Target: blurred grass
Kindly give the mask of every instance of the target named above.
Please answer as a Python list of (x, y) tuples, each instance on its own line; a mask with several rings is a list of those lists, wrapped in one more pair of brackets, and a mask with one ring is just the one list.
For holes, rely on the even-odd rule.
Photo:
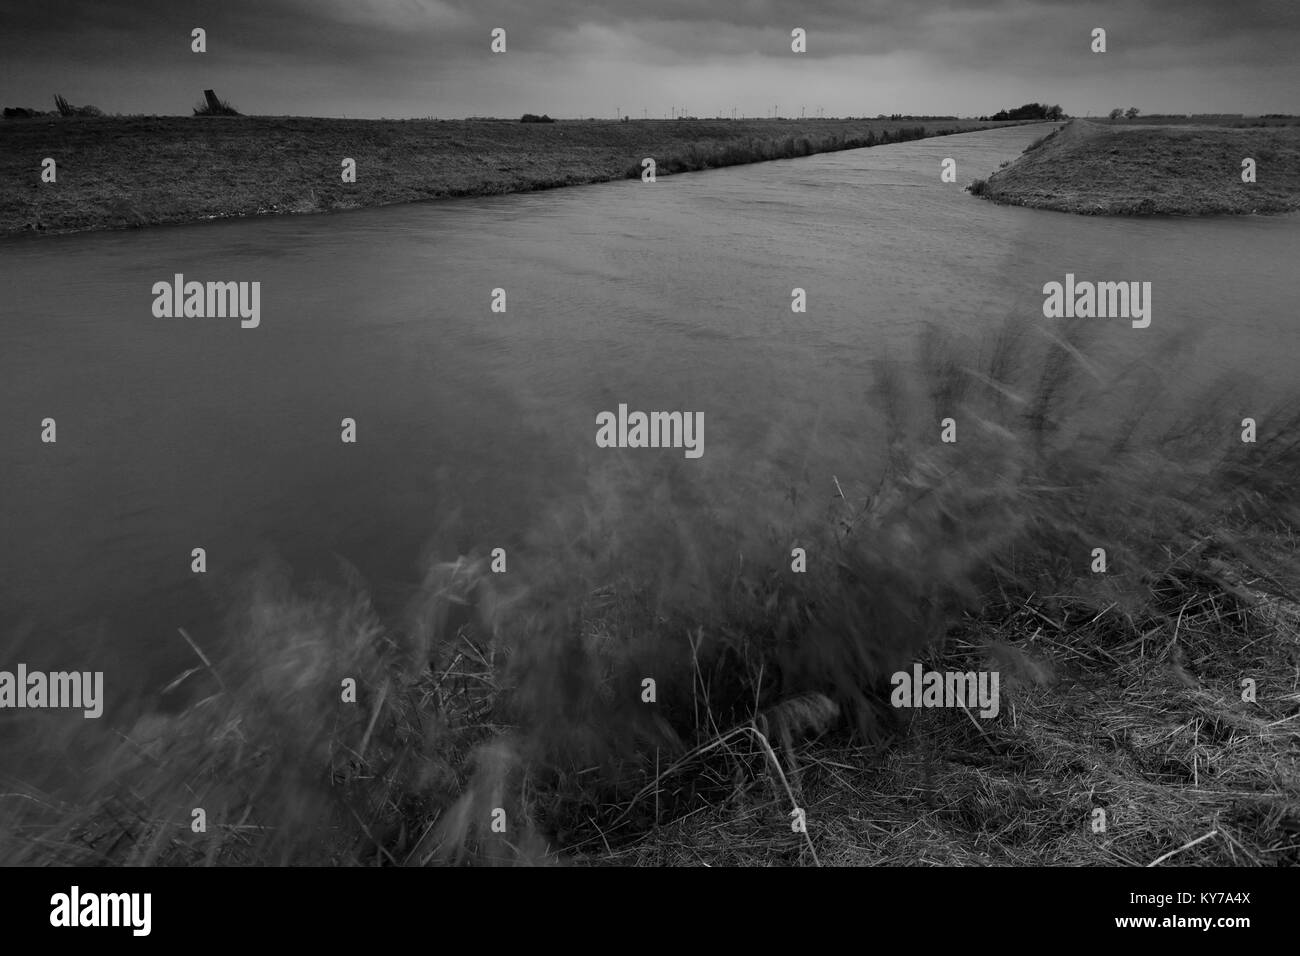
[[(102, 734), (73, 786), (53, 771), (67, 762), (63, 741), (35, 738), (8, 772), (0, 805), (0, 860), (10, 863), (198, 864), (663, 863), (1148, 863), (1172, 851), (1171, 865), (1300, 863), (1298, 571), (1295, 548), (1299, 407), (1293, 398), (1259, 415), (1259, 443), (1242, 444), (1231, 383), (1177, 401), (1177, 419), (1158, 413), (1160, 389), (1178, 380), (1173, 356), (1162, 370), (1104, 359), (1083, 323), (1058, 336), (1034, 322), (1010, 321), (983, 343), (930, 331), (913, 362), (879, 361), (871, 401), (886, 423), (883, 472), (867, 495), (796, 494), (759, 467), (721, 488), (681, 488), (656, 470), (595, 474), (590, 496), (543, 514), (506, 575), (492, 575), (482, 554), (435, 563), (402, 620), (380, 620), (361, 588), (301, 595), (271, 568), (254, 579), (221, 659), (187, 677), (194, 702), (181, 713), (148, 716), (124, 733), (81, 723), (80, 735)], [(896, 711), (887, 706), (887, 676), (916, 659), (942, 669), (996, 668), (1003, 677), (1000, 716), (983, 722), (960, 710)], [(939, 420), (956, 419), (958, 442), (939, 442)], [(340, 681), (357, 679), (358, 703), (340, 703)], [(189, 831), (193, 807), (207, 809), (209, 832)], [(1089, 572), (1094, 547), (1108, 551), (1108, 573)], [(808, 835), (790, 830), (793, 807), (807, 811)], [(789, 553), (806, 548), (808, 573), (792, 573)], [(1257, 681), (1258, 703), (1241, 701), (1241, 679)], [(1108, 810), (1107, 832), (1089, 829), (1094, 807)], [(656, 680), (657, 701), (642, 700), (644, 679)]]

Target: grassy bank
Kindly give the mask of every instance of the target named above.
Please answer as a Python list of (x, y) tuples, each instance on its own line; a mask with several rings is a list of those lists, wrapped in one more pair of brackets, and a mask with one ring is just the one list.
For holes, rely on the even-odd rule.
[[(971, 186), (973, 192), (996, 202), (1084, 214), (1109, 215), (1182, 215), (1282, 213), (1300, 209), (1300, 127), (1289, 125), (1238, 127), (1194, 125), (1117, 123), (1111, 124), (1074, 120), (1052, 137), (1032, 147), (1010, 166)], [(1242, 183), (1242, 159), (1249, 157), (1256, 161), (1257, 182)]]
[[(963, 672), (998, 666), (1012, 713), (989, 723), (959, 709), (919, 710), (886, 746), (866, 751), (841, 732), (798, 744), (781, 758), (799, 806), (805, 808), (820, 865), (1097, 866), (1296, 866), (1300, 861), (1300, 762), (1296, 755), (1297, 689), (1294, 682), (1300, 605), (1243, 565), (1226, 571), (1223, 561), (1200, 554), (1173, 563), (1158, 596), (1175, 602), (1182, 616), (1132, 614), (1073, 601), (1069, 596), (1020, 596), (1016, 603), (991, 605), (953, 632), (945, 651), (925, 659), (926, 669)], [(626, 844), (610, 843), (618, 834), (591, 835), (581, 847), (588, 862), (633, 865), (807, 865), (814, 861), (808, 847), (785, 826), (791, 804), (760, 745), (744, 737), (731, 743), (730, 763), (744, 775), (725, 792), (726, 769), (712, 772), (725, 796), (670, 816)], [(1252, 706), (1240, 698), (1242, 675), (1266, 675), (1267, 692)], [(675, 770), (661, 784), (663, 796), (691, 782)], [(1294, 544), (1279, 540), (1275, 557), (1290, 568), (1294, 563)], [(1096, 809), (1105, 810), (1105, 831), (1091, 829)]]
[[(282, 213), (308, 213), (450, 197), (510, 193), (639, 176), (643, 157), (656, 158), (658, 175), (867, 146), (925, 136), (1010, 125), (956, 120), (927, 125), (882, 120), (592, 121), (525, 123), (502, 121), (380, 121), (262, 117), (194, 118), (37, 118), (0, 122), (0, 234), (33, 231), (52, 233)], [(41, 182), (41, 162), (48, 156), (57, 161), (57, 183)], [(342, 159), (357, 161), (356, 183), (342, 182)]]
[[(0, 812), (0, 861), (12, 863), (321, 863), (415, 865), (447, 862), (754, 863), (1287, 864), (1300, 864), (1299, 564), (1295, 547), (1298, 402), (1261, 413), (1258, 443), (1242, 443), (1235, 409), (1252, 405), (1229, 384), (1179, 403), (1176, 421), (1155, 413), (1153, 370), (1139, 363), (1109, 368), (1082, 323), (1056, 339), (1032, 321), (1014, 321), (988, 342), (926, 336), (916, 364), (878, 364), (871, 402), (889, 424), (885, 475), (872, 485), (735, 468), (724, 487), (694, 487), (657, 468), (594, 475), (590, 494), (542, 514), (505, 574), (491, 574), (486, 555), (446, 553), (434, 562), (403, 616), (381, 619), (362, 587), (304, 592), (274, 568), (256, 576), (228, 622), (229, 648), (177, 679), (189, 701), (117, 729), (35, 715), (7, 762)], [(942, 669), (996, 669), (1002, 677), (1000, 714), (985, 720), (961, 708), (903, 711), (889, 707), (888, 675), (917, 659)], [(956, 445), (938, 442), (935, 421), (953, 414), (963, 431)], [(806, 810), (808, 835), (791, 832), (792, 807)], [(791, 570), (792, 547), (807, 550), (807, 573)], [(357, 680), (357, 702), (340, 701), (343, 679)], [(190, 828), (193, 808), (207, 811), (207, 833)], [(1099, 546), (1109, 554), (1104, 574), (1090, 567)], [(1095, 810), (1106, 810), (1106, 830), (1094, 831)], [(1164, 385), (1180, 381), (1172, 354)]]

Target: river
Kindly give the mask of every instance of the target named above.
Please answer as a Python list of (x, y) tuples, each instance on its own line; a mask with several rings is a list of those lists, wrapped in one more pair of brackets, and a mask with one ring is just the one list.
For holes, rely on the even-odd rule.
[[(1238, 373), (1266, 389), (1293, 378), (1300, 337), (1294, 279), (1300, 235), (1297, 217), (1184, 220), (1089, 218), (994, 205), (971, 197), (961, 186), (1015, 156), (1045, 128), (1020, 127), (663, 178), (317, 216), (266, 218), (62, 237), (22, 237), (0, 242), (0, 395), (0, 580), (6, 651), (73, 668), (83, 648), (105, 648), (147, 688), (191, 660), (176, 628), (212, 641), (238, 579), (270, 556), (308, 581), (345, 559), (394, 607), (419, 577), (421, 550), (439, 530), (438, 555), (514, 544), (558, 496), (582, 496), (592, 463), (622, 455), (630, 468), (663, 467), (685, 481), (725, 487), (750, 462), (850, 481), (871, 457), (875, 424), (868, 402), (871, 362), (890, 353), (905, 356), (926, 323), (976, 336), (1011, 313), (1041, 316), (1043, 283), (1079, 278), (1151, 281), (1154, 317), (1146, 330), (1115, 323), (1115, 348), (1159, 351), (1184, 332), (1199, 336), (1204, 376)], [(597, 450), (595, 415), (625, 402), (633, 410), (702, 410), (707, 423), (703, 457), (689, 460), (676, 450)], [(261, 325), (246, 329), (234, 318), (154, 318), (152, 285), (179, 272), (188, 279), (261, 282)], [(208, 574), (191, 573), (191, 550), (206, 548)], [(958, 184), (940, 182), (940, 161), (956, 159)], [(41, 443), (41, 421), (56, 419), (57, 443)], [(357, 442), (340, 441), (342, 418), (356, 419)], [(807, 313), (791, 312), (793, 288), (806, 290)], [(490, 310), (495, 288), (506, 290), (506, 313)]]

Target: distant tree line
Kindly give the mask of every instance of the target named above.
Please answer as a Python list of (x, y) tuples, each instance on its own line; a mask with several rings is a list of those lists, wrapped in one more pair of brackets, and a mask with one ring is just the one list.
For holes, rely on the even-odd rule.
[(556, 121), (547, 114), (538, 115), (529, 113), (525, 113), (521, 118), (520, 122), (527, 123), (551, 123)]
[(979, 116), (980, 121), (1042, 120), (1061, 120), (1065, 115), (1061, 106), (1036, 103), (1029, 103), (1011, 110), (1002, 110), (991, 116)]
[(1122, 118), (1126, 118), (1130, 120), (1136, 119), (1140, 114), (1140, 110), (1136, 107), (1131, 106), (1126, 110), (1122, 108), (1115, 108), (1110, 111), (1109, 116), (1110, 120), (1116, 120)]

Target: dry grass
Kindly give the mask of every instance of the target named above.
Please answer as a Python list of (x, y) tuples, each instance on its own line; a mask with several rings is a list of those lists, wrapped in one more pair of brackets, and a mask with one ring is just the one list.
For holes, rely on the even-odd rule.
[[(1126, 124), (1108, 125), (1075, 119), (1061, 133), (982, 183), (975, 194), (1002, 203), (1086, 214), (1194, 215), (1292, 212), (1300, 207), (1300, 125), (1246, 127)], [(1257, 162), (1257, 182), (1248, 184), (1241, 182), (1242, 160), (1248, 156)]]
[[(915, 136), (915, 124), (883, 120), (563, 121), (542, 124), (501, 121), (407, 121), (213, 116), (76, 119), (37, 118), (0, 122), (0, 234), (30, 231), (57, 233), (257, 215), (314, 213), (451, 197), (510, 193), (613, 180), (640, 172), (643, 157), (655, 157), (661, 174), (832, 151)], [(1018, 125), (953, 120), (930, 125), (925, 135)], [(46, 156), (58, 159), (58, 183), (40, 182), (41, 162)], [(357, 161), (357, 183), (341, 182), (341, 161), (347, 157)]]
[[(1015, 865), (1019, 866), (1164, 865), (1294, 866), (1300, 863), (1300, 695), (1295, 674), (1300, 663), (1300, 604), (1271, 593), (1270, 585), (1245, 578), (1240, 585), (1254, 603), (1245, 607), (1212, 586), (1170, 583), (1162, 597), (1179, 601), (1181, 616), (1144, 624), (1058, 600), (1050, 618), (1039, 602), (997, 607), (962, 627), (947, 653), (926, 663), (938, 670), (1000, 669), (1004, 713), (998, 720), (977, 722), (960, 710), (919, 710), (886, 748), (862, 748), (841, 734), (804, 745), (799, 752), (809, 833), (824, 865)], [(749, 773), (725, 799), (705, 801), (617, 850), (588, 842), (586, 863), (631, 865), (790, 865), (812, 862), (782, 820), (785, 804), (745, 752)], [(1241, 701), (1241, 678), (1258, 681), (1256, 705)], [(1106, 810), (1106, 831), (1092, 829), (1094, 808)]]

